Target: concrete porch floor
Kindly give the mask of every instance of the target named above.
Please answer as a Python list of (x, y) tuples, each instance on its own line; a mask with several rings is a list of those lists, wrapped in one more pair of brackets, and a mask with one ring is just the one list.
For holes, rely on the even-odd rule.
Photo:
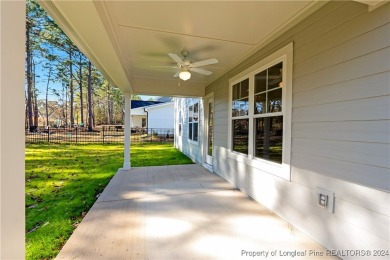
[[(143, 167), (125, 171), (119, 170), (60, 252), (56, 259), (222, 259), (253, 259), (247, 252), (257, 252), (255, 259), (337, 259), (326, 256), (325, 249), (295, 230), (286, 222), (239, 191), (233, 189), (229, 183), (198, 165), (184, 165), (180, 166)], [(305, 257), (292, 257), (294, 253), (305, 253)], [(313, 254), (325, 254), (316, 258)], [(273, 257), (270, 253), (276, 253)]]

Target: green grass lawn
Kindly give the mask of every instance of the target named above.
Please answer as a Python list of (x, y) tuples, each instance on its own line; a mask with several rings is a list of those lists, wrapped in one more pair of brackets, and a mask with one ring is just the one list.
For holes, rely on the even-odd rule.
[[(101, 193), (110, 180), (123, 163), (123, 144), (99, 144), (77, 145), (51, 144), (31, 144), (26, 146), (26, 183), (25, 187), (26, 195), (26, 259), (51, 259), (55, 257), (84, 215), (94, 203), (97, 195)], [(193, 162), (170, 144), (134, 144), (131, 148), (131, 159), (132, 167), (185, 164)]]

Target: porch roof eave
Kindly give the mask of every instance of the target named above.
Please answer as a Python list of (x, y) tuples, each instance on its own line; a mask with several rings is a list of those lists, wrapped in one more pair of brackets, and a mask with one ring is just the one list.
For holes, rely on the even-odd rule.
[[(249, 57), (303, 19), (323, 6), (328, 1), (306, 1), (301, 4), (285, 4), (283, 11), (286, 17), (279, 23), (271, 24), (270, 32), (254, 38), (245, 34), (246, 39), (238, 41), (240, 32), (234, 30), (227, 25), (223, 28), (211, 29), (207, 26), (196, 27), (198, 23), (196, 10), (185, 9), (190, 15), (185, 17), (188, 21), (181, 21), (179, 17), (177, 22), (185, 24), (179, 28), (184, 28), (186, 23), (196, 29), (200, 35), (193, 33), (188, 34), (177, 31), (164, 31), (157, 28), (136, 27), (138, 23), (143, 24), (142, 16), (132, 24), (126, 25), (121, 24), (112, 16), (116, 14), (109, 2), (88, 0), (76, 2), (69, 1), (38, 0), (39, 3), (56, 22), (76, 45), (104, 75), (112, 85), (117, 86), (123, 93), (168, 96), (195, 97), (204, 97), (206, 87), (243, 62)], [(174, 73), (169, 70), (163, 73), (159, 70), (155, 74), (151, 68), (154, 64), (158, 65), (168, 61), (160, 58), (148, 60), (149, 64), (143, 60), (146, 50), (162, 55), (168, 52), (177, 52), (189, 45), (196, 49), (206, 48), (205, 58), (200, 54), (201, 59), (217, 57), (221, 62), (212, 68), (215, 73), (206, 77), (196, 75), (188, 81), (183, 81), (172, 77)], [(141, 38), (125, 38), (124, 30), (138, 31)], [(138, 41), (145, 42), (146, 47), (141, 50), (127, 47)], [(153, 24), (157, 25), (166, 20), (169, 14), (162, 13)], [(213, 12), (216, 16), (210, 19), (216, 20), (220, 15), (222, 20), (227, 18), (225, 14)], [(250, 8), (240, 5), (239, 12), (244, 13), (251, 10)], [(213, 38), (223, 29), (225, 38)], [(289, 6), (294, 7), (294, 11), (289, 14)], [(168, 41), (171, 45), (163, 46), (163, 41)], [(161, 39), (159, 44), (152, 43), (157, 39)], [(182, 9), (188, 3), (182, 2)], [(279, 3), (274, 2), (275, 7), (279, 7)], [(172, 25), (164, 22), (166, 27)], [(145, 36), (153, 33), (153, 37)], [(207, 53), (207, 47), (211, 49)], [(135, 52), (129, 54), (130, 50)], [(188, 2), (189, 5), (194, 2)]]
[(114, 44), (117, 42), (113, 30), (106, 27), (110, 25), (107, 21), (103, 21), (93, 1), (81, 1), (76, 3), (80, 7), (76, 9), (71, 6), (74, 2), (70, 1), (39, 1), (39, 3), (45, 10), (56, 22), (74, 43), (80, 49), (111, 84), (117, 87), (124, 93), (164, 96), (175, 96), (198, 97), (204, 96), (205, 86), (203, 83), (195, 82), (180, 82), (181, 87), (178, 89), (178, 79), (161, 80), (161, 79), (133, 77), (130, 72), (131, 71), (120, 52), (120, 48)]

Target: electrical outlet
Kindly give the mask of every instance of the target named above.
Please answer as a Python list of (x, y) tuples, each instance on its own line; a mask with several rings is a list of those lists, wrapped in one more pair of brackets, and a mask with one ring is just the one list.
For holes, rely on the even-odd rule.
[(334, 193), (327, 190), (323, 189), (319, 187), (315, 187), (315, 193), (314, 191), (315, 201), (318, 206), (327, 210), (331, 213), (334, 213)]
[(322, 194), (320, 193), (318, 197), (319, 197), (319, 201), (318, 202), (319, 206), (326, 208), (328, 204), (328, 195)]

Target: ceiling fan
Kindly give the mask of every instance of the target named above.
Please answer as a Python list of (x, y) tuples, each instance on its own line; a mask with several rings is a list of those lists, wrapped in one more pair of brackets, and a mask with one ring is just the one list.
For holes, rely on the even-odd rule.
[(180, 53), (183, 57), (183, 59), (181, 58), (177, 55), (173, 53), (168, 53), (169, 56), (177, 63), (176, 66), (169, 66), (169, 67), (178, 69), (178, 70), (174, 75), (173, 77), (178, 77), (185, 81), (191, 78), (191, 72), (194, 72), (205, 75), (211, 75), (212, 73), (213, 72), (207, 70), (201, 69), (199, 67), (218, 63), (218, 60), (214, 58), (195, 62), (191, 62), (188, 58), (189, 52), (185, 50), (184, 50)]

